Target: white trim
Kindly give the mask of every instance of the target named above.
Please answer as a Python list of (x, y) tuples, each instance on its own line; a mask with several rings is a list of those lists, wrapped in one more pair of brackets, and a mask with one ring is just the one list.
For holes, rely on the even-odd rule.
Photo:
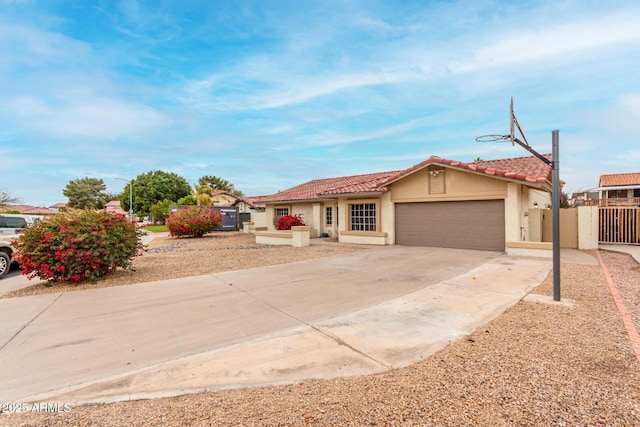
[[(599, 187), (588, 190), (584, 192), (597, 191), (620, 190), (640, 189), (640, 184), (634, 184), (636, 185), (616, 186), (609, 186)], [(582, 191), (581, 194), (583, 193)]]

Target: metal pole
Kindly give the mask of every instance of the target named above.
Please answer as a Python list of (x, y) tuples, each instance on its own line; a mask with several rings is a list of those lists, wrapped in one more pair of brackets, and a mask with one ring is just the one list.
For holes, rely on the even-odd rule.
[(552, 131), (552, 216), (553, 238), (553, 297), (554, 301), (560, 301), (561, 297), (560, 280), (560, 195), (561, 191), (560, 187), (559, 166), (559, 129)]
[(129, 202), (130, 202), (129, 216), (130, 222), (133, 222), (133, 213), (132, 196), (132, 192), (133, 180), (131, 180), (130, 183), (130, 198)]

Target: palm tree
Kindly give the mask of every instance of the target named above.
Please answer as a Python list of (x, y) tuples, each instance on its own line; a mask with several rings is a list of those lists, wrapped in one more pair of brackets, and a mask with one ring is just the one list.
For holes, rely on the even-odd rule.
[(196, 200), (196, 204), (199, 206), (210, 206), (213, 204), (212, 197), (215, 190), (209, 186), (205, 184), (199, 185), (194, 183), (194, 190), (192, 190), (192, 194)]

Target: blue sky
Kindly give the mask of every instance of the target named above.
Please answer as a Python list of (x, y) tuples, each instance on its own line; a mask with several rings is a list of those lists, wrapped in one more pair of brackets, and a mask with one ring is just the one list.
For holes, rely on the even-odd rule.
[(248, 195), (270, 194), (311, 179), (406, 168), (433, 155), (464, 161), (522, 156), (528, 153), (510, 144), (476, 143), (477, 135), (508, 133), (508, 101), (513, 95), (516, 114), (531, 145), (541, 153), (551, 152), (551, 130), (560, 129), (561, 176), (570, 192), (597, 186), (600, 173), (640, 172), (640, 3), (636, 1), (324, 1), (179, 1), (0, 0), (0, 187), (28, 204), (46, 206), (66, 200), (61, 191), (69, 181), (87, 176), (102, 178), (111, 192), (121, 192), (126, 180), (151, 170), (173, 171), (194, 184), (201, 175), (222, 176)]

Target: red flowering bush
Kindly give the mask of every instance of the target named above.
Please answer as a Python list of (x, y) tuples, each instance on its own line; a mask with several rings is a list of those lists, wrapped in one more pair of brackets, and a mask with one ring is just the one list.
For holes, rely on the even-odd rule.
[(294, 215), (288, 215), (282, 216), (278, 219), (277, 230), (290, 230), (294, 226), (302, 226), (306, 225), (303, 220), (301, 214)]
[(36, 277), (45, 280), (50, 284), (54, 282), (62, 282), (81, 283), (87, 281), (94, 283), (99, 279), (119, 268), (130, 268), (133, 259), (143, 247), (140, 241), (141, 231), (133, 224), (129, 223), (125, 216), (99, 211), (99, 212), (84, 210), (59, 214), (38, 222), (24, 230), (23, 234), (11, 244), (17, 249), (16, 261), (22, 264), (23, 272), (29, 279)]
[(214, 230), (222, 225), (222, 217), (220, 213), (216, 212), (212, 212), (208, 209), (197, 206), (189, 206), (187, 209), (179, 210), (171, 214), (165, 223), (169, 230), (171, 236), (184, 237), (201, 237), (205, 234)]

